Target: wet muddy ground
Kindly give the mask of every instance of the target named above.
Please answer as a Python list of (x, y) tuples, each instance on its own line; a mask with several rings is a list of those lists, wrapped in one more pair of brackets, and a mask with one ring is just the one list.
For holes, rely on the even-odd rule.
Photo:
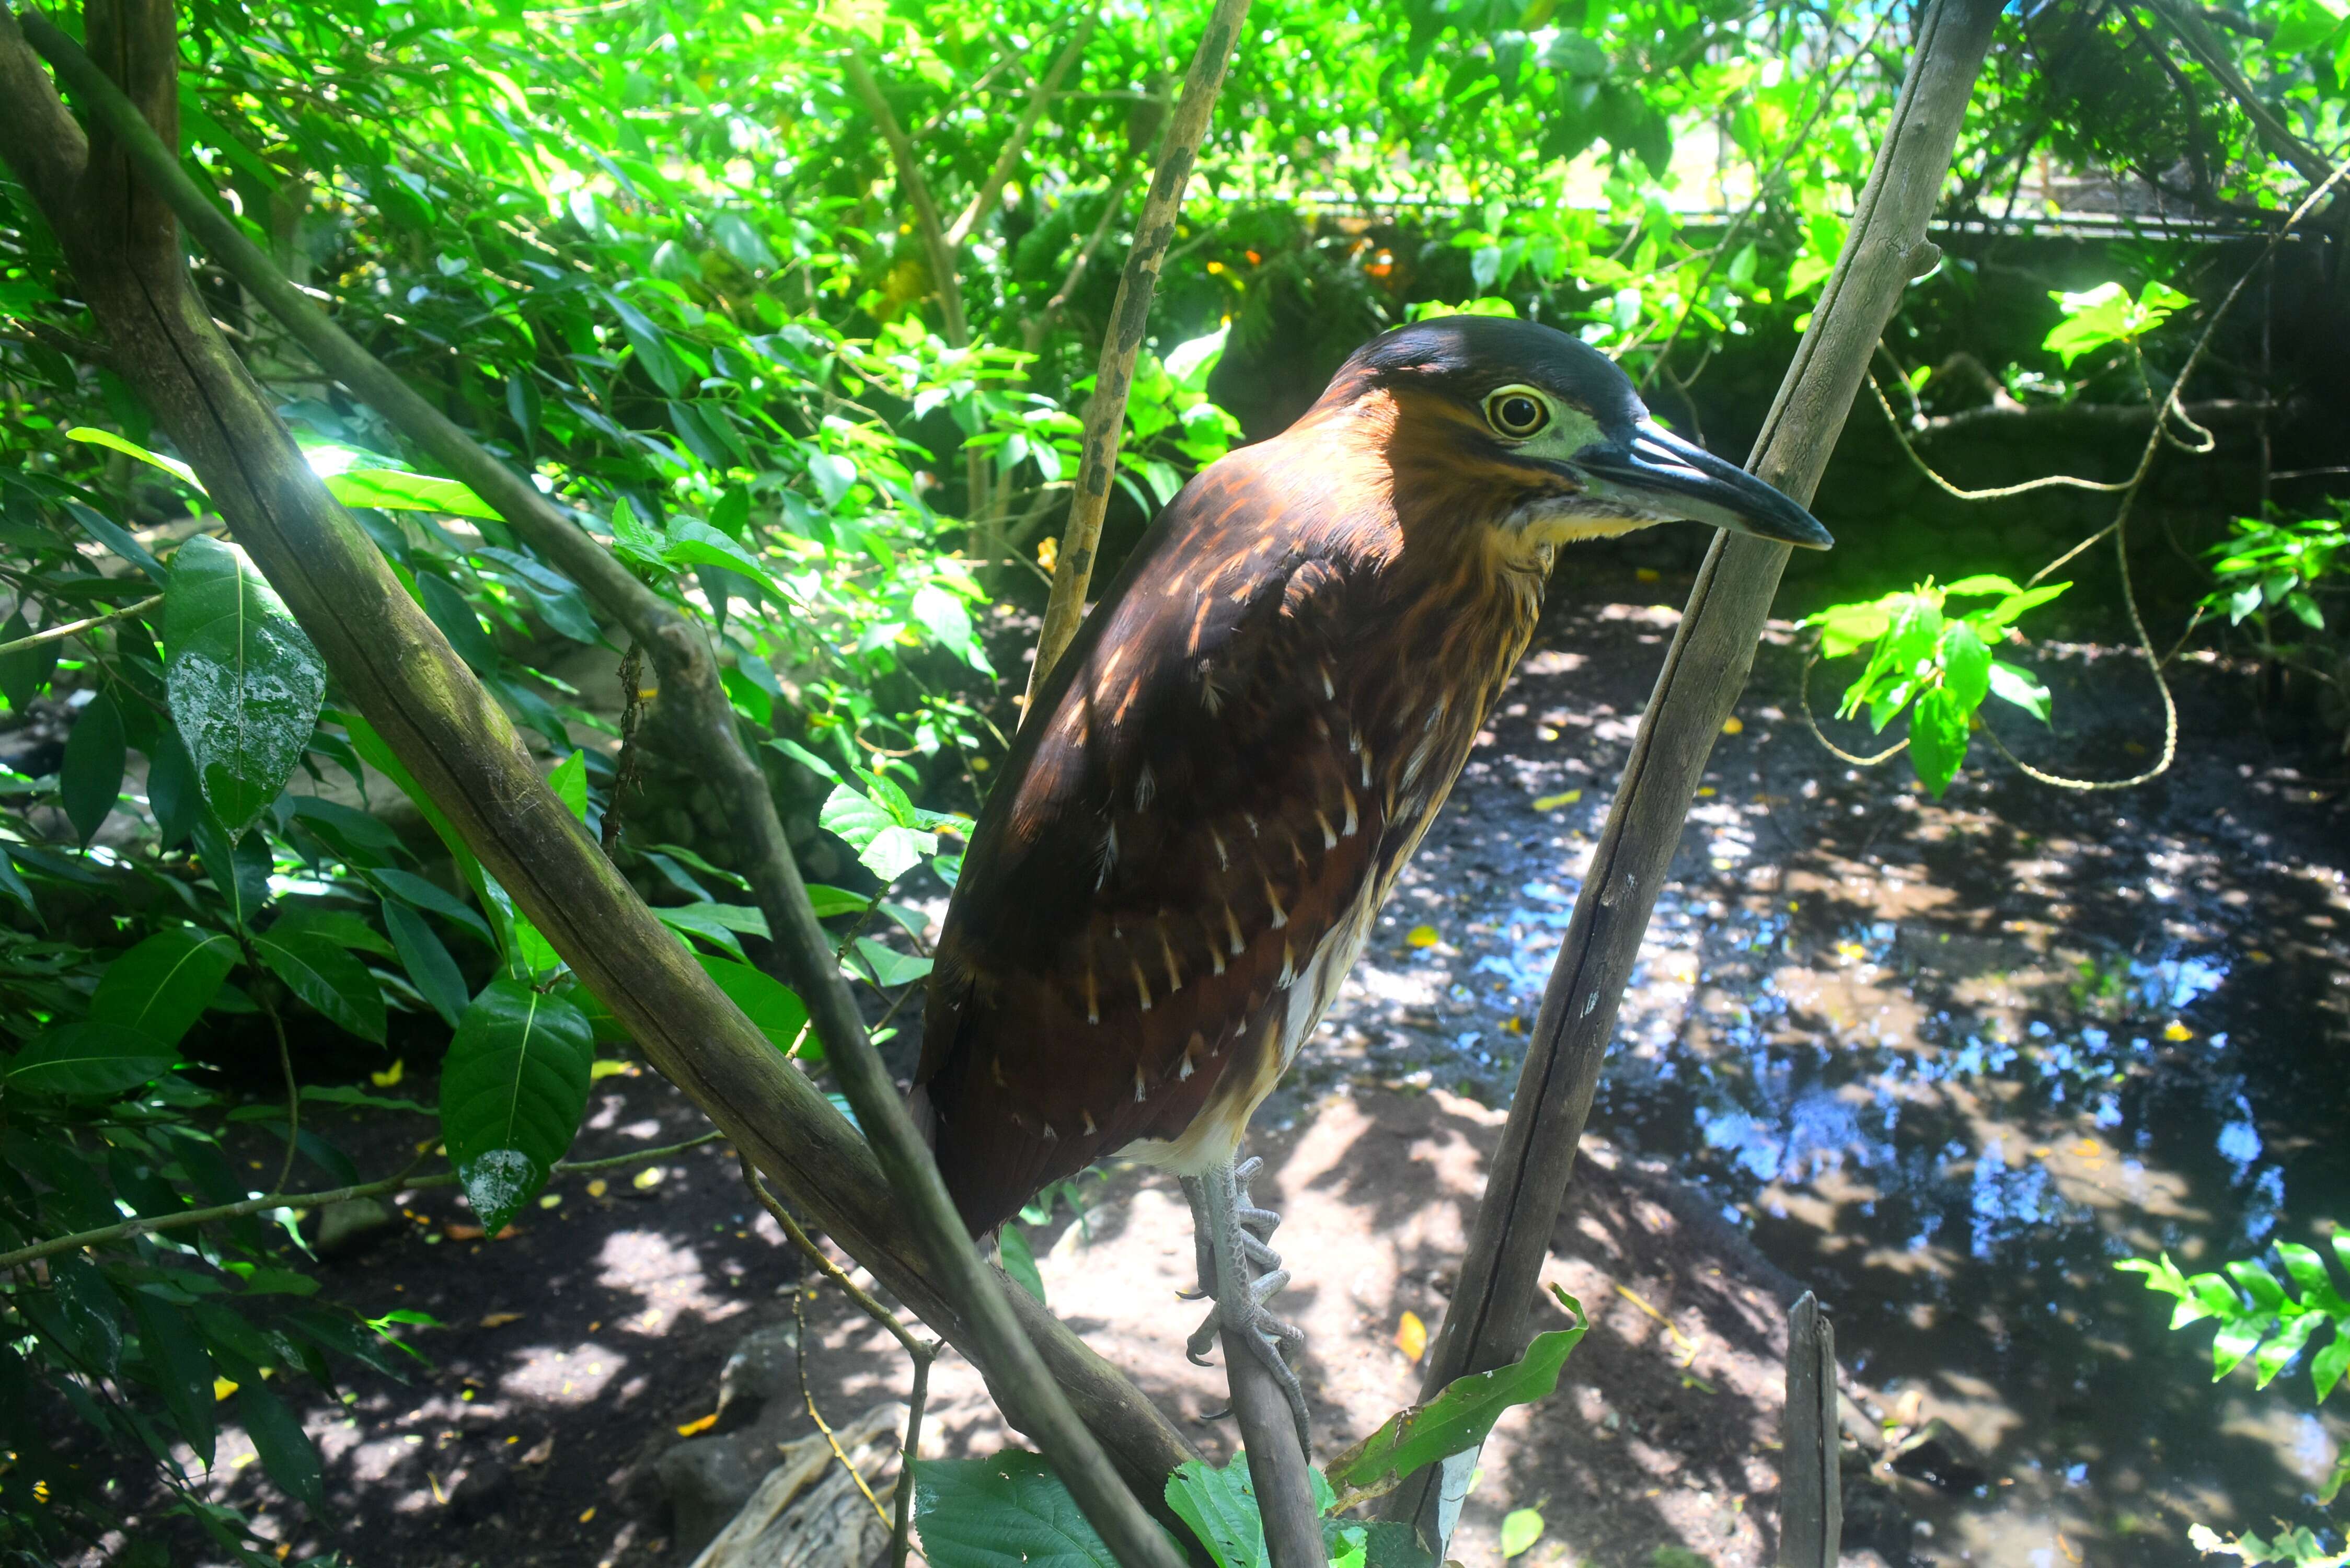
[[(2210, 1384), (2207, 1329), (2168, 1334), (2166, 1304), (2111, 1265), (2164, 1249), (2195, 1270), (2350, 1220), (2350, 835), (2342, 781), (2249, 722), (2243, 673), (2207, 662), (2181, 667), (2182, 757), (2164, 780), (2115, 794), (2053, 791), (1981, 754), (1942, 802), (1923, 797), (1902, 764), (1861, 772), (1828, 757), (1794, 716), (1800, 654), (1779, 627), (1715, 755), (1627, 1000), (1591, 1124), (1596, 1141), (1554, 1246), (1554, 1276), (1584, 1296), (1598, 1324), (1545, 1414), (1503, 1429), (1459, 1554), (1487, 1564), (1505, 1507), (1544, 1508), (1537, 1565), (1760, 1564), (1774, 1552), (1777, 1314), (1798, 1284), (1819, 1292), (1868, 1417), (1925, 1438), (1846, 1535), (1880, 1563), (2184, 1564), (2190, 1519), (2230, 1532), (2295, 1517), (2350, 1438), (2350, 1417), (2314, 1408), (2304, 1361), (2257, 1393), (2247, 1373)], [(1411, 1367), (1392, 1341), (1402, 1311), (1440, 1314), (1461, 1225), (1601, 819), (1687, 584), (1611, 566), (1557, 589), (1540, 639), (1332, 1013), (1257, 1125), (1290, 1210), (1298, 1310), (1316, 1336), (1307, 1380), (1326, 1430), (1352, 1435), (1410, 1393)], [(449, 1193), (414, 1195), (377, 1248), (328, 1266), (328, 1289), (371, 1310), (418, 1303), (449, 1326), (420, 1337), (438, 1366), (409, 1386), (362, 1379), (349, 1406), (314, 1411), (341, 1517), (327, 1526), (271, 1515), (300, 1544), (386, 1565), (681, 1563), (675, 1522), (647, 1490), (650, 1459), (712, 1408), (720, 1363), (751, 1327), (784, 1321), (795, 1269), (713, 1145), (663, 1161), (651, 1181), (565, 1182), (501, 1244), (469, 1237)], [(1188, 1224), (1170, 1189), (1129, 1171), (1110, 1177), (1082, 1228), (1063, 1215), (1035, 1235), (1055, 1301), (1218, 1452), (1213, 1377), (1180, 1362), (1184, 1313), (1159, 1298), (1189, 1266)], [(2023, 754), (2060, 771), (2136, 772), (2161, 744), (2159, 710), (2133, 656), (2085, 643), (2025, 656), (2056, 691), (2054, 733), (2006, 713), (1993, 720)], [(809, 1306), (813, 1387), (836, 1418), (902, 1393), (902, 1365), (829, 1296)], [(580, 1157), (690, 1137), (704, 1124), (673, 1091), (643, 1074), (602, 1081)], [(931, 1453), (970, 1451), (997, 1439), (980, 1393), (942, 1370)], [(413, 1129), (354, 1125), (354, 1153), (372, 1169)], [(224, 1442), (222, 1490), (267, 1507), (267, 1490)]]
[[(2167, 1249), (2190, 1272), (2291, 1240), (2321, 1248), (2350, 1210), (2350, 819), (2339, 775), (2311, 775), (2245, 723), (2250, 679), (2210, 661), (2180, 667), (2181, 759), (2155, 784), (2113, 794), (2054, 790), (1982, 753), (1939, 803), (1918, 790), (1905, 761), (1863, 772), (1826, 755), (1795, 711), (1802, 657), (1779, 627), (1713, 759), (1624, 1005), (1591, 1126), (1632, 1153), (1663, 1158), (1835, 1313), (1843, 1361), (1914, 1421), (1947, 1422), (1953, 1458), (1917, 1497), (1920, 1560), (2022, 1564), (2188, 1563), (2187, 1522), (2266, 1532), (2273, 1516), (2299, 1518), (2350, 1438), (2350, 1415), (2315, 1413), (2305, 1355), (2268, 1389), (2209, 1380), (2209, 1330), (2166, 1333), (2167, 1305), (2113, 1263)], [(1308, 1115), (1317, 1087), (1351, 1081), (1434, 1084), (1503, 1104), (1675, 610), (1647, 603), (1637, 581), (1555, 607), (1540, 640), (1297, 1075), (1288, 1116)], [(2140, 771), (2161, 745), (2161, 718), (2142, 661), (2115, 649), (2055, 644), (2029, 659), (2056, 692), (2053, 733), (2011, 711), (1991, 720), (2023, 756), (2053, 771), (2113, 778)]]

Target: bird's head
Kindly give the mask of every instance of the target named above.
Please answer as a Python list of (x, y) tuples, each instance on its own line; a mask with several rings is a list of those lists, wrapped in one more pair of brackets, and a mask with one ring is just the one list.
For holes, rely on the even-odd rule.
[(1603, 355), (1571, 336), (1534, 323), (1503, 317), (1456, 316), (1401, 327), (1375, 338), (1347, 360), (1309, 418), (1375, 413), (1399, 513), (1407, 525), (1489, 528), (1503, 545), (1530, 550), (1673, 521), (1695, 521), (1805, 548), (1827, 548), (1833, 539), (1809, 511), (1759, 479), (1663, 429), (1651, 417), (1628, 378)]

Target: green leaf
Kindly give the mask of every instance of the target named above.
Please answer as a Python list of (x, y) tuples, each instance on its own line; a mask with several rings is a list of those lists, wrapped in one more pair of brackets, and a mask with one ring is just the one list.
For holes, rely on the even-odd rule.
[(713, 981), (778, 1050), (789, 1052), (809, 1020), (805, 1006), (793, 992), (756, 968), (704, 954), (695, 956)]
[(452, 479), (380, 468), (355, 468), (322, 476), (322, 483), (338, 502), (351, 507), (369, 507), (383, 510), (412, 510), (489, 519), (496, 519), (500, 514), (467, 485)]
[(238, 1416), (271, 1480), (288, 1494), (316, 1512), (325, 1511), (320, 1459), (316, 1447), (293, 1413), (274, 1393), (257, 1382), (242, 1386), (236, 1396)]
[(766, 938), (769, 934), (764, 913), (755, 908), (707, 901), (683, 906), (654, 908), (653, 914), (671, 929), (713, 942), (741, 958), (743, 951), (738, 932)]
[(169, 473), (201, 494), (208, 493), (192, 467), (183, 462), (156, 452), (117, 433), (94, 427), (78, 426), (68, 429), (65, 433), (68, 439), (117, 451)]
[(624, 495), (614, 502), (612, 516), (615, 552), (626, 559), (647, 566), (666, 567), (664, 556), (666, 543), (662, 536), (638, 518), (629, 500)]
[(1988, 691), (2010, 703), (2022, 708), (2044, 723), (2050, 722), (2051, 691), (2030, 673), (2002, 660), (1991, 659), (1987, 674)]
[(187, 1441), (203, 1469), (211, 1469), (215, 1450), (214, 1371), (212, 1358), (192, 1316), (142, 1291), (131, 1291), (129, 1299), (145, 1356), (179, 1435)]
[[(22, 711), (47, 685), (62, 650), (62, 639), (55, 639), (0, 654), (0, 695), (5, 695), (12, 711)], [(0, 628), (0, 642), (14, 642), (32, 635), (34, 629), (25, 617), (21, 601)]]
[(149, 804), (158, 825), (159, 850), (171, 850), (188, 837), (199, 815), (206, 811), (192, 758), (175, 729), (159, 727), (159, 732), (148, 750), (147, 786)]
[(515, 980), (501, 978), (486, 986), (465, 1012), (454, 1034), (442, 1072), (440, 1109), (448, 1151), (483, 1227), (494, 1235), (536, 1193), (575, 1136), (590, 1088), (593, 1042), (588, 1022), (569, 1002), (540, 994)]
[(769, 576), (764, 566), (743, 547), (709, 524), (688, 517), (675, 520), (660, 557), (670, 566), (702, 565), (717, 566), (750, 577), (780, 600), (784, 597), (781, 589)]
[(888, 805), (846, 783), (836, 787), (820, 811), (820, 825), (849, 843), (868, 869), (886, 884), (894, 881), (937, 850), (936, 836), (908, 826)]
[(166, 580), (166, 572), (161, 563), (125, 529), (91, 508), (78, 502), (67, 501), (64, 507), (85, 532), (119, 556), (135, 566), (153, 582), (161, 584)]
[(2323, 1403), (2350, 1368), (2350, 1325), (2337, 1320), (2334, 1338), (2312, 1360), (2312, 1373), (2317, 1400)]
[(1213, 1467), (1198, 1459), (1186, 1461), (1170, 1476), (1163, 1493), (1168, 1505), (1204, 1545), (1217, 1568), (1264, 1568), (1270, 1561), (1259, 1507), (1244, 1454), (1237, 1454), (1222, 1468)]
[(2315, 1330), (2329, 1320), (2318, 1314), (2303, 1314), (2284, 1320), (2278, 1333), (2261, 1345), (2253, 1358), (2257, 1387), (2266, 1387), (2300, 1352)]
[(128, 759), (123, 718), (110, 695), (100, 691), (83, 710), (68, 736), (59, 774), (60, 794), (66, 815), (86, 846), (114, 808), (120, 797)]
[(298, 997), (344, 1030), (378, 1044), (385, 1042), (387, 1017), (380, 988), (365, 966), (342, 947), (325, 936), (297, 930), (288, 936), (274, 929), (253, 940), (260, 961)]
[(407, 904), (390, 897), (381, 900), (382, 919), (405, 971), (418, 992), (453, 1029), (469, 1005), (469, 992), (460, 968), (424, 917)]
[(2223, 1378), (2259, 1345), (2261, 1340), (2278, 1324), (2274, 1314), (2262, 1313), (2222, 1322), (2215, 1337), (2212, 1348), (2214, 1383)]
[(862, 961), (877, 984), (888, 989), (910, 983), (928, 976), (933, 966), (931, 959), (900, 953), (873, 938), (860, 937), (855, 940), (854, 950)]
[(492, 637), (484, 630), (479, 616), (457, 586), (437, 574), (427, 572), (417, 575), (416, 585), (424, 610), (462, 659), (478, 674), (497, 671), (502, 662)]
[(585, 822), (589, 800), (586, 774), (586, 754), (584, 751), (574, 751), (550, 772), (547, 781), (549, 787), (577, 819)]
[(177, 1058), (172, 1051), (160, 1049), (151, 1037), (110, 1023), (81, 1023), (56, 1026), (34, 1037), (9, 1063), (0, 1082), (11, 1092), (68, 1099), (102, 1099), (139, 1087), (169, 1071)]
[(1029, 1241), (1017, 1224), (1005, 1224), (999, 1233), (999, 1250), (1002, 1265), (1006, 1274), (1041, 1304), (1046, 1302), (1045, 1289)]
[(1972, 627), (1963, 620), (1952, 620), (1946, 626), (1939, 649), (1943, 676), (1943, 687), (1968, 713), (1980, 707), (1989, 691), (1991, 652)]
[(166, 683), (171, 712), (196, 767), (203, 794), (232, 838), (243, 836), (283, 788), (307, 748), (325, 694), (326, 668), (311, 643), (270, 587), (237, 549), (199, 535), (182, 545), (173, 562), (166, 592)]
[(471, 931), (486, 944), (496, 945), (489, 924), (478, 912), (464, 904), (459, 897), (420, 875), (393, 867), (379, 867), (369, 872), (369, 877), (381, 890), (417, 909), (439, 914)]
[(2022, 593), (2023, 589), (2012, 579), (1996, 574), (1980, 574), (1962, 578), (1945, 586), (1942, 591), (1946, 597), (1963, 597), (2012, 596)]
[(271, 935), (283, 938), (303, 933), (319, 936), (343, 949), (387, 957), (395, 956), (396, 947), (359, 915), (348, 909), (326, 908), (313, 902), (287, 909), (271, 927)]
[(269, 899), (273, 857), (263, 835), (253, 833), (234, 841), (208, 809), (199, 811), (192, 831), (195, 850), (203, 870), (211, 877), (234, 922), (247, 927)]
[(926, 1459), (913, 1462), (916, 1518), (924, 1553), (933, 1568), (1118, 1568), (1117, 1560), (1087, 1520), (1065, 1485), (1039, 1454), (1013, 1449), (988, 1459), (966, 1460)]
[(1518, 1509), (1507, 1514), (1503, 1521), (1499, 1539), (1501, 1555), (1505, 1560), (1520, 1555), (1534, 1544), (1544, 1532), (1544, 1522), (1540, 1512), (1533, 1509)]
[(1401, 1411), (1328, 1467), (1329, 1479), (1339, 1484), (1368, 1490), (1388, 1477), (1406, 1478), (1425, 1466), (1479, 1447), (1506, 1409), (1547, 1397), (1554, 1390), (1565, 1360), (1590, 1326), (1578, 1303), (1563, 1292), (1555, 1292), (1577, 1320), (1575, 1327), (1538, 1334), (1519, 1360), (1501, 1368), (1456, 1379), (1430, 1401)]
[(620, 322), (623, 333), (649, 375), (665, 394), (673, 399), (683, 394), (685, 375), (664, 333), (647, 317), (616, 294), (606, 295)]
[(1962, 762), (1969, 745), (1969, 712), (1947, 687), (1934, 687), (1919, 693), (1909, 718), (1909, 753), (1917, 775), (1937, 800), (1942, 796)]
[(114, 1025), (134, 1032), (165, 1052), (173, 1050), (209, 1005), (238, 960), (237, 945), (227, 936), (184, 926), (155, 933), (109, 963), (90, 999), (89, 1018), (93, 1023)]

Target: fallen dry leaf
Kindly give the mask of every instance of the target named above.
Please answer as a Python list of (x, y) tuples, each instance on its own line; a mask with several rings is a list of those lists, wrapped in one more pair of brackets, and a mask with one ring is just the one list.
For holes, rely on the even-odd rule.
[(1394, 1342), (1409, 1361), (1416, 1364), (1425, 1353), (1428, 1341), (1428, 1332), (1425, 1324), (1415, 1313), (1408, 1310), (1402, 1314)]
[(483, 1328), (494, 1329), (522, 1321), (524, 1314), (515, 1312), (493, 1312), (483, 1316), (478, 1326)]
[(525, 1452), (521, 1459), (522, 1463), (534, 1466), (545, 1463), (551, 1459), (555, 1447), (555, 1439), (551, 1435), (542, 1439)]
[(718, 1418), (717, 1413), (713, 1412), (674, 1428), (680, 1437), (692, 1437), (709, 1429), (715, 1425)]

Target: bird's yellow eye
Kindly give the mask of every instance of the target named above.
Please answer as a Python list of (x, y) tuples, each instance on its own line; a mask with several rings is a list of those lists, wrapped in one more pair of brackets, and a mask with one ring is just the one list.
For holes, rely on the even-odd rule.
[(1495, 390), (1485, 399), (1484, 412), (1489, 423), (1497, 432), (1513, 439), (1524, 439), (1540, 431), (1551, 420), (1547, 402), (1532, 388), (1513, 385)]

